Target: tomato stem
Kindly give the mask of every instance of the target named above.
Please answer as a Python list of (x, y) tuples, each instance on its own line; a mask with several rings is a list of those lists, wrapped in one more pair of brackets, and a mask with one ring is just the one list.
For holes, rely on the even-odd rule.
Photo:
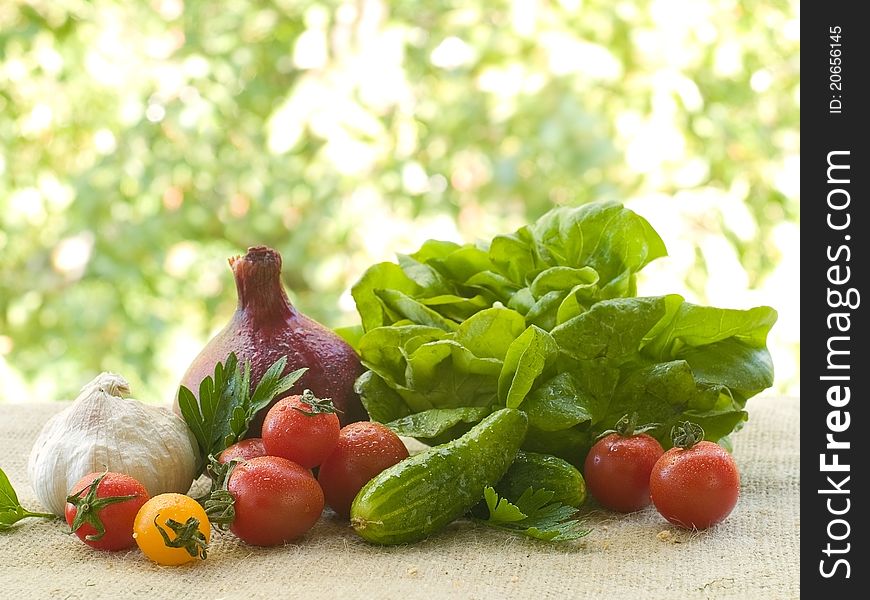
[[(138, 495), (115, 496), (99, 498), (97, 494), (98, 486), (108, 474), (108, 469), (88, 485), (75, 494), (68, 496), (66, 501), (76, 506), (76, 514), (70, 529), (70, 533), (74, 533), (85, 524), (89, 524), (96, 530), (96, 534), (90, 534), (84, 537), (89, 541), (99, 541), (105, 534), (105, 527), (99, 517), (99, 512), (108, 505), (127, 501), (136, 498)], [(28, 516), (42, 516), (41, 514), (35, 513)]]
[(175, 539), (171, 539), (163, 527), (157, 521), (159, 514), (154, 517), (154, 524), (162, 537), (166, 546), (173, 548), (182, 548), (186, 550), (190, 556), (205, 559), (207, 558), (207, 553), (208, 543), (203, 533), (199, 529), (200, 521), (194, 517), (188, 518), (186, 522), (182, 523), (170, 518), (165, 521), (165, 525), (175, 533)]
[(309, 410), (296, 406), (292, 406), (292, 409), (297, 411), (307, 416), (314, 416), (323, 413), (337, 413), (341, 412), (333, 403), (330, 398), (318, 399), (310, 389), (305, 389), (300, 398), (301, 402), (308, 404), (310, 408)]
[(638, 414), (636, 411), (629, 414), (627, 414), (620, 418), (615, 425), (615, 431), (624, 437), (629, 437), (634, 434), (638, 418)]
[(671, 430), (671, 437), (673, 445), (684, 449), (690, 448), (704, 439), (705, 433), (703, 429), (699, 424), (690, 421), (674, 424)]
[(212, 479), (212, 488), (206, 496), (198, 500), (203, 506), (210, 522), (224, 532), (232, 524), (235, 518), (235, 500), (226, 488), (232, 472), (241, 459), (232, 459), (226, 464), (221, 464), (213, 455), (209, 455), (210, 464), (207, 468), (207, 472)]
[(638, 427), (639, 414), (635, 411), (622, 417), (615, 424), (613, 429), (608, 429), (597, 436), (596, 439), (600, 439), (612, 433), (616, 433), (623, 437), (630, 437), (637, 434), (646, 433), (662, 427), (660, 423), (648, 423)]

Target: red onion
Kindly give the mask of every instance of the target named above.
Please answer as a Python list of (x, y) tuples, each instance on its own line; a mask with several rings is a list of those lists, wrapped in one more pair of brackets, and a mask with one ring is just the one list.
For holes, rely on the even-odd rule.
[[(240, 362), (251, 360), (252, 390), (269, 366), (282, 356), (287, 356), (286, 373), (305, 366), (309, 369), (285, 396), (300, 393), (309, 388), (320, 398), (330, 398), (339, 410), (341, 425), (368, 418), (353, 387), (354, 382), (363, 370), (359, 358), (351, 347), (334, 332), (301, 313), (289, 302), (280, 278), (282, 260), (279, 253), (267, 246), (250, 247), (244, 256), (231, 258), (229, 262), (234, 274), (238, 296), (238, 307), (228, 325), (212, 339), (190, 365), (181, 383), (197, 395), (201, 380), (213, 373), (216, 363), (225, 361), (230, 352), (235, 352)], [(253, 420), (246, 437), (260, 437), (263, 419), (269, 407), (265, 407)]]

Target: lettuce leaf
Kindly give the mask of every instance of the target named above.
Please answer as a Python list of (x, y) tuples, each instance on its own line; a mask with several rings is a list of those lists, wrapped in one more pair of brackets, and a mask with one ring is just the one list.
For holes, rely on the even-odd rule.
[(549, 333), (532, 324), (513, 341), (507, 351), (499, 377), (498, 384), (499, 401), (509, 408), (518, 408), (523, 402), (537, 379), (553, 361), (560, 350), (553, 337)]
[(490, 413), (489, 409), (479, 407), (475, 408), (467, 407), (468, 408), (434, 409), (414, 414), (390, 422), (386, 425), (399, 435), (421, 438), (435, 438), (441, 435), (446, 431), (460, 423), (475, 424), (481, 420)]
[(495, 408), (506, 406), (524, 409), (530, 420), (527, 449), (560, 455), (577, 464), (599, 432), (612, 428), (621, 416), (636, 410), (642, 421), (660, 423), (654, 433), (667, 448), (670, 425), (679, 420), (693, 419), (704, 427), (709, 440), (724, 440), (746, 420), (745, 401), (773, 384), (773, 366), (765, 342), (777, 312), (768, 306), (742, 310), (697, 306), (674, 294), (650, 297), (636, 296), (636, 273), (651, 261), (666, 254), (664, 243), (645, 219), (616, 203), (594, 203), (575, 208), (556, 208), (534, 223), (487, 242), (466, 245), (429, 240), (415, 253), (400, 256), (398, 263), (374, 264), (352, 288), (363, 329), (349, 334), (367, 370), (355, 386), (372, 418), (428, 442), (456, 437)]

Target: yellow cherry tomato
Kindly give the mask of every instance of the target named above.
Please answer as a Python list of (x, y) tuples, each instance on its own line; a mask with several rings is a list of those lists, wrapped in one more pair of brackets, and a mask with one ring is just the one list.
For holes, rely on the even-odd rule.
[(199, 559), (205, 559), (211, 531), (211, 527), (204, 509), (191, 497), (175, 493), (165, 493), (152, 498), (141, 507), (135, 518), (133, 536), (142, 552), (153, 561), (162, 565), (178, 565)]

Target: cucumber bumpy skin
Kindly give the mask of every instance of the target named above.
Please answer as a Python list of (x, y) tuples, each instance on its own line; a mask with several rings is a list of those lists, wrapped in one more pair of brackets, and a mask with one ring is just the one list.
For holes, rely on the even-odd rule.
[(563, 459), (549, 455), (520, 451), (504, 476), (495, 487), (496, 493), (514, 503), (530, 486), (536, 490), (546, 489), (555, 492), (551, 502), (557, 502), (577, 508), (585, 502), (587, 496), (585, 481), (579, 470)]
[(527, 428), (527, 416), (519, 410), (506, 408), (492, 413), (459, 439), (431, 448), (404, 460), (380, 473), (361, 489), (351, 507), (351, 523), (358, 534), (369, 542), (388, 545), (409, 543), (421, 540), (438, 531), (464, 514), (483, 497), (485, 487), (495, 485), (508, 469), (524, 439)]

